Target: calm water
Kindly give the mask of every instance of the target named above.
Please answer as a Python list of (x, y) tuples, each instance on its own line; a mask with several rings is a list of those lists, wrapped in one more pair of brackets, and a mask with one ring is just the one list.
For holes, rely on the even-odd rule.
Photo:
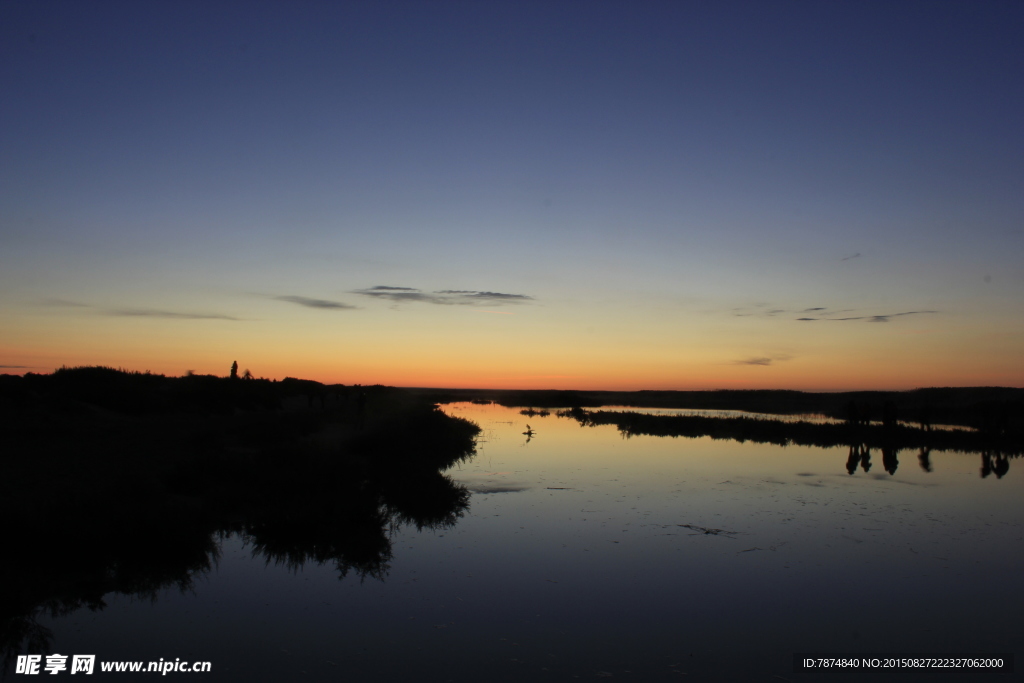
[[(168, 676), (212, 680), (467, 681), (655, 680), (859, 680), (857, 675), (794, 674), (790, 663), (793, 652), (1014, 652), (1024, 640), (1018, 584), (1024, 572), (1024, 474), (1015, 460), (1006, 475), (980, 477), (981, 456), (934, 452), (926, 473), (914, 453), (902, 452), (894, 475), (887, 474), (877, 453), (870, 470), (847, 474), (847, 450), (767, 446), (706, 439), (622, 438), (612, 426), (585, 428), (565, 418), (532, 416), (496, 406), (452, 404), (445, 411), (474, 420), (483, 428), (476, 456), (447, 474), (473, 492), (467, 514), (450, 528), (418, 531), (408, 526), (393, 531), (393, 556), (385, 580), (341, 578), (335, 566), (307, 564), (298, 569), (265, 563), (237, 535), (224, 538), (215, 568), (199, 578), (192, 593), (163, 590), (155, 602), (108, 594), (105, 609), (40, 620), (53, 631), (56, 652), (96, 654), (100, 660), (209, 659), (214, 673)], [(953, 673), (940, 680), (974, 680), (979, 674)], [(904, 672), (891, 680), (933, 680)]]

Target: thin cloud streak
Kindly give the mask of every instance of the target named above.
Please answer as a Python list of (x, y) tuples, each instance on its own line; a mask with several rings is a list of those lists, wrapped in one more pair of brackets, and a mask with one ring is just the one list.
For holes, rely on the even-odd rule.
[(367, 289), (355, 290), (355, 294), (402, 303), (409, 302), (418, 302), (442, 305), (516, 304), (534, 301), (534, 297), (528, 295), (474, 290), (442, 290), (431, 292), (425, 292), (416, 288), (389, 286), (375, 286)]
[(118, 317), (148, 317), (169, 319), (194, 320), (221, 320), (238, 321), (242, 319), (236, 317), (218, 313), (185, 312), (148, 308), (107, 308), (84, 303), (54, 298), (42, 300), (39, 305), (50, 307), (79, 308), (92, 310), (99, 315)]
[(38, 305), (49, 307), (81, 307), (90, 308), (88, 304), (56, 298), (48, 298), (40, 301)]
[(776, 362), (787, 361), (793, 358), (790, 354), (775, 354), (768, 356), (750, 357), (750, 358), (733, 361), (732, 365), (763, 366), (768, 366), (772, 365)]
[(99, 312), (104, 315), (119, 317), (148, 317), (172, 319), (211, 320), (215, 319), (222, 320), (238, 321), (238, 318), (221, 314), (186, 313), (153, 309), (130, 309), (99, 309)]
[(926, 314), (934, 314), (940, 312), (935, 310), (922, 310), (920, 311), (910, 311), (891, 314), (856, 316), (839, 318), (819, 317), (804, 317), (795, 319), (798, 321), (819, 321), (823, 320), (834, 321), (843, 321), (864, 320), (875, 323), (889, 323), (891, 318), (904, 316)]
[(327, 310), (356, 310), (358, 307), (340, 302), (318, 299), (295, 295), (282, 295), (273, 297), (276, 300), (292, 303), (306, 307), (311, 308)]
[(408, 302), (418, 302), (440, 304), (446, 303), (440, 298), (412, 288), (379, 286), (363, 290), (356, 290), (354, 293), (375, 298), (388, 300), (401, 303)]

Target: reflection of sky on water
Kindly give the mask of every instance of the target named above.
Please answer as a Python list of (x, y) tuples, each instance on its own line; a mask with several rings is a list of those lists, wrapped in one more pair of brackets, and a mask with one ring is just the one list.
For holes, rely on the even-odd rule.
[[(1014, 584), (1024, 566), (1021, 496), (1024, 477), (979, 478), (977, 456), (936, 452), (930, 474), (919, 468), (915, 454), (904, 452), (894, 477), (877, 467), (848, 476), (845, 450), (769, 446), (703, 439), (639, 437), (624, 440), (611, 426), (587, 428), (553, 415), (526, 417), (504, 407), (455, 404), (445, 410), (477, 421), (483, 429), (477, 456), (448, 474), (474, 491), (469, 514), (449, 530), (418, 533), (409, 527), (396, 532), (391, 572), (385, 582), (339, 579), (330, 567), (307, 566), (297, 573), (252, 560), (237, 537), (225, 539), (218, 567), (192, 596), (168, 592), (154, 605), (116, 597), (102, 613), (82, 611), (55, 623), (58, 652), (95, 653), (102, 659), (175, 657), (212, 660), (215, 672), (203, 680), (437, 680), (555, 681), (611, 675), (620, 680), (679, 680), (682, 671), (692, 680), (794, 680), (790, 660), (793, 652), (1006, 652), (1024, 640), (1016, 609)], [(691, 526), (730, 532), (703, 534)], [(537, 433), (527, 444), (526, 424)], [(897, 681), (918, 680), (902, 671)]]

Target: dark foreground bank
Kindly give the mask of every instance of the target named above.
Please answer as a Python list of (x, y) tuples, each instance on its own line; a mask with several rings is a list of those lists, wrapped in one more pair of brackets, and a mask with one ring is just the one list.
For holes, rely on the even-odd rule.
[(409, 523), (419, 528), (445, 528), (456, 523), (468, 508), (469, 492), (440, 472), (473, 455), (477, 425), (447, 416), (419, 397), (387, 387), (328, 386), (301, 380), (272, 381), (204, 376), (171, 377), (101, 368), (78, 368), (42, 375), (0, 377), (0, 428), (4, 445), (0, 459), (0, 517), (5, 521), (5, 561), (0, 569), (0, 643), (8, 672), (17, 653), (50, 653), (50, 633), (36, 621), (42, 614), (63, 615), (82, 608), (101, 609), (110, 592), (148, 598), (170, 585), (186, 590), (217, 561), (218, 540), (227, 533), (240, 533), (265, 560), (297, 568), (308, 562), (334, 565), (340, 576), (383, 577), (388, 573), (393, 529)]

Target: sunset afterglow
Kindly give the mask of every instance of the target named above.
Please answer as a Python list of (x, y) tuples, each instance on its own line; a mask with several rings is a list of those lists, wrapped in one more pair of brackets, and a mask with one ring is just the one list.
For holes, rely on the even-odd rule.
[(816, 391), (984, 385), (1024, 386), (1024, 169), (1022, 5), (1009, 3), (343, 3), (255, 4), (238, 13), (221, 3), (6, 3), (0, 13), (0, 373), (45, 373), (64, 365), (103, 365), (175, 375), (193, 372), (226, 375), (233, 360), (260, 378), (302, 377), (330, 383), (503, 388), (618, 389), (790, 388)]

